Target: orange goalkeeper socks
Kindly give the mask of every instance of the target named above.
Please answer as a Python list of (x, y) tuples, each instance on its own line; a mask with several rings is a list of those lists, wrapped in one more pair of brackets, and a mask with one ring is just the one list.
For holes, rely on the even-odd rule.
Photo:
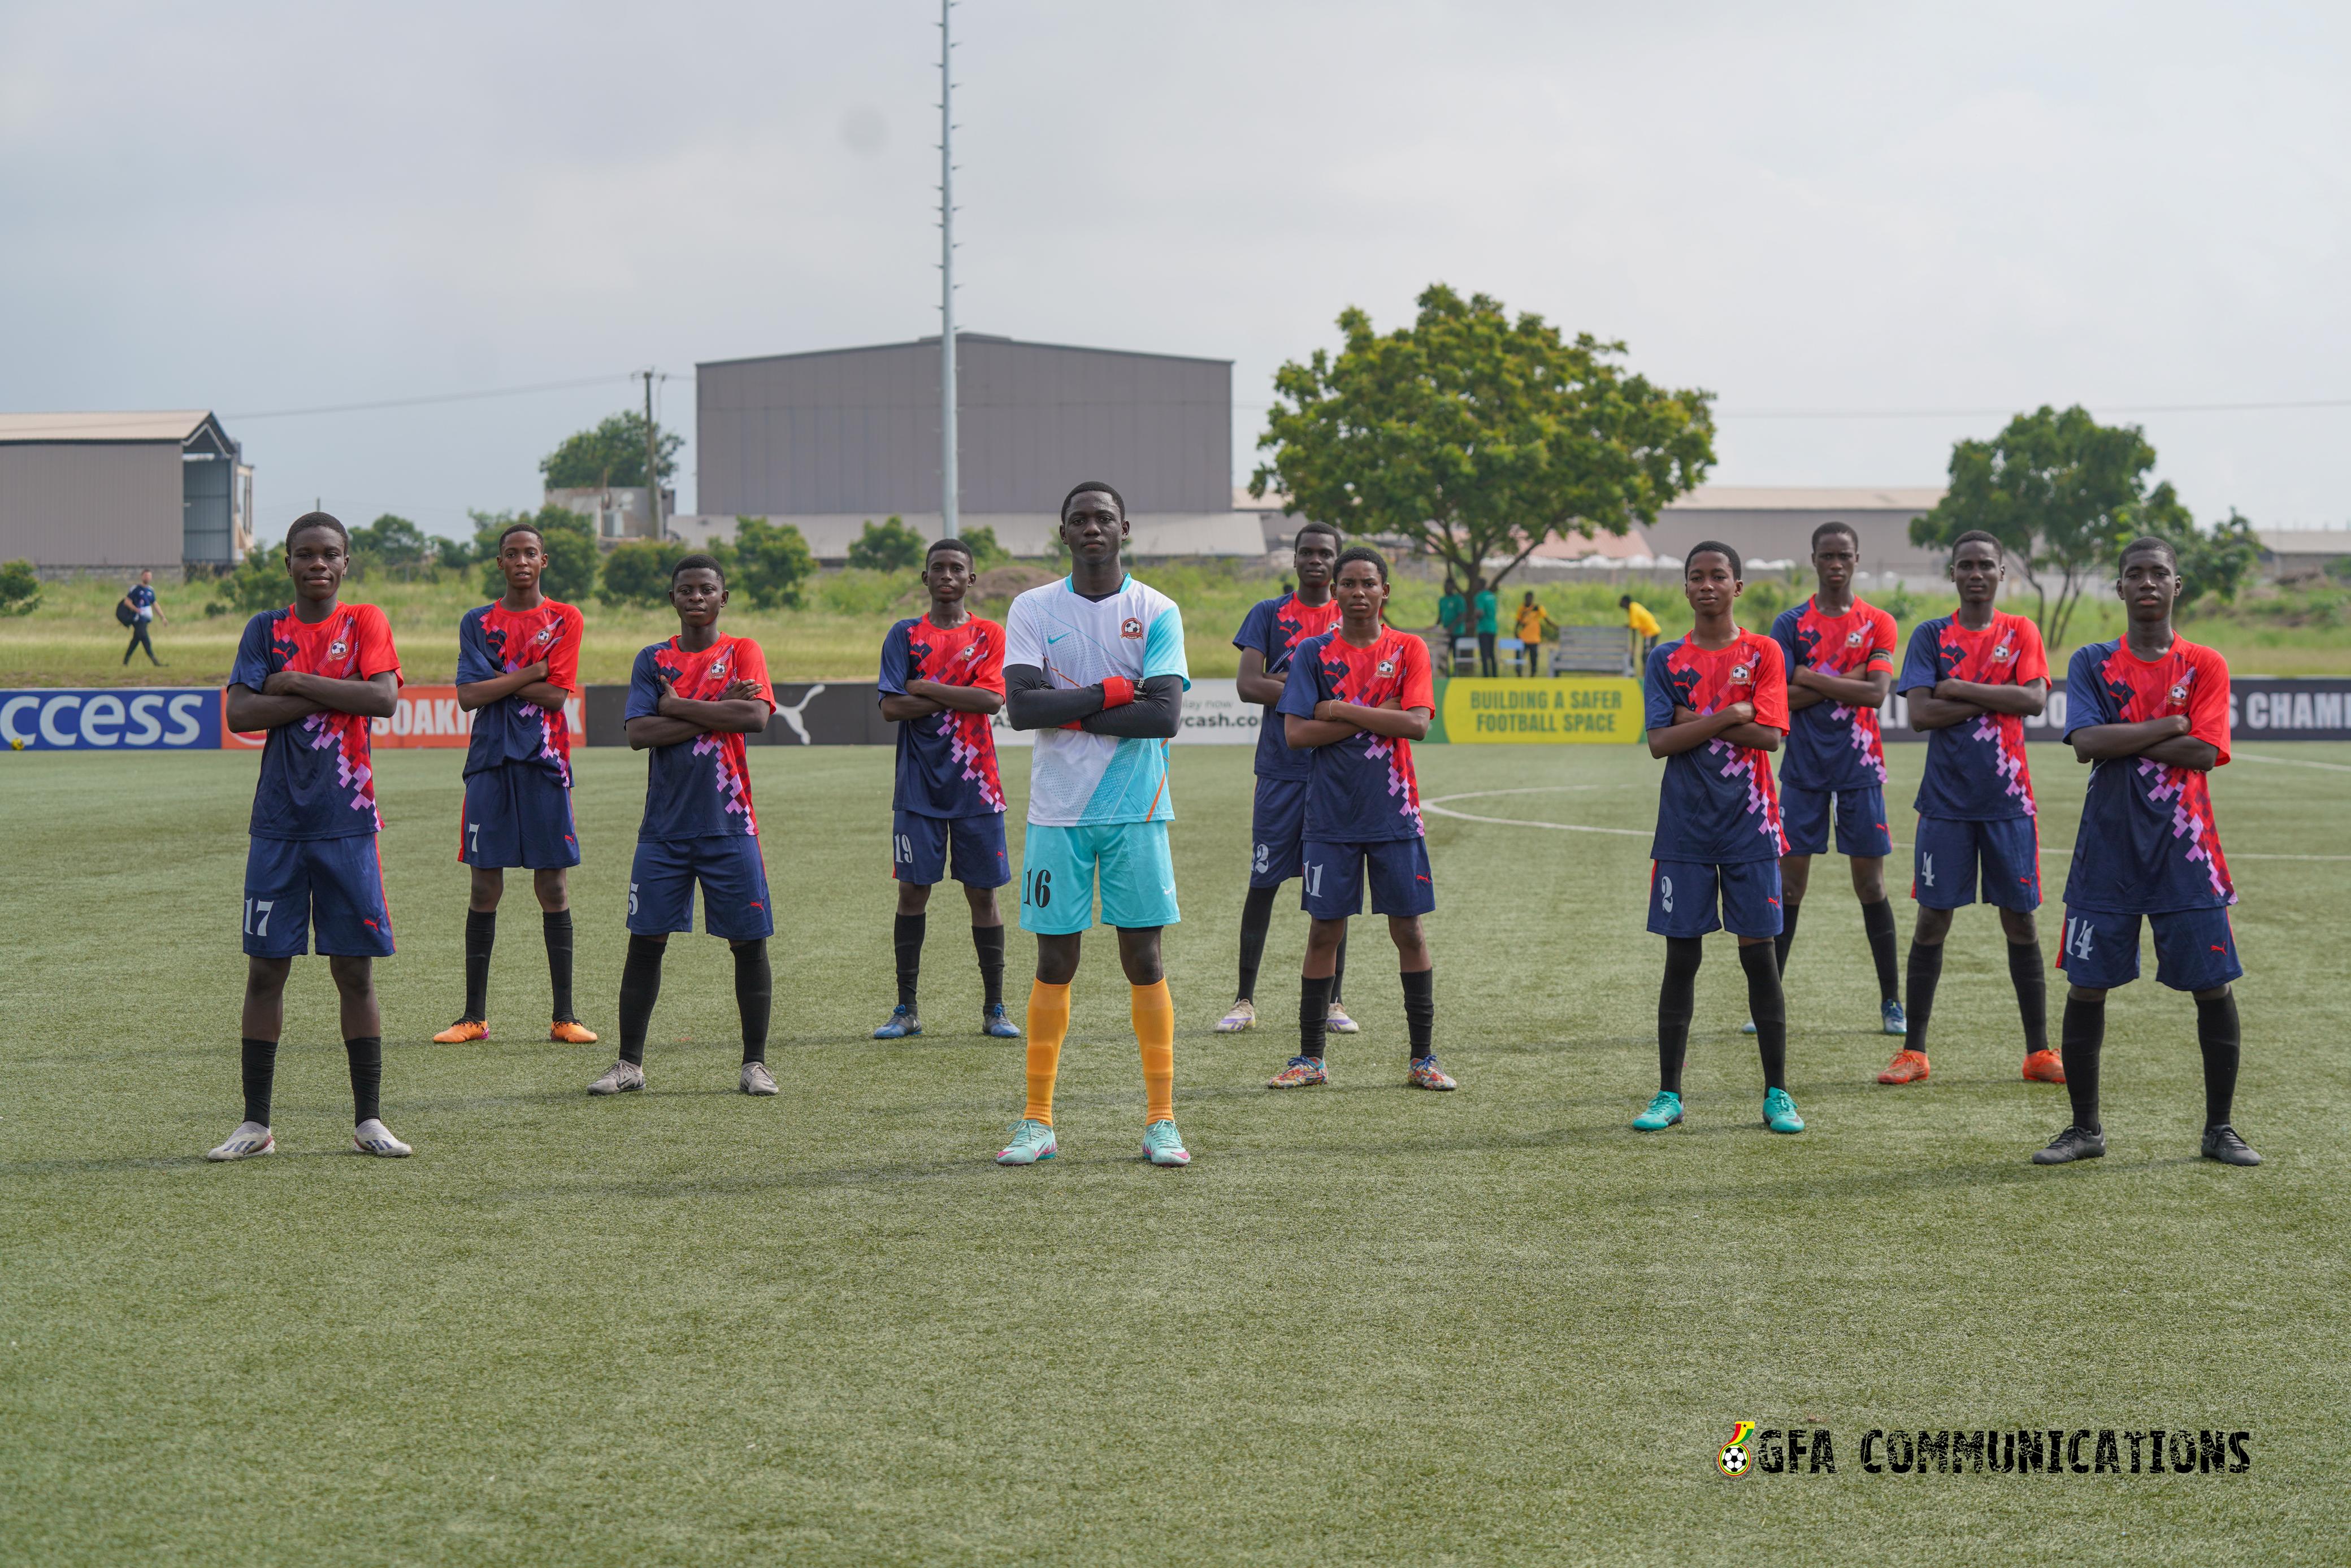
[(1146, 1095), (1146, 1124), (1173, 1118), (1173, 1093), (1175, 1020), (1172, 998), (1164, 979), (1149, 986), (1131, 986), (1131, 1016), (1138, 1041)]
[(1026, 1051), (1027, 1102), (1023, 1118), (1051, 1125), (1053, 1095), (1059, 1058), (1071, 1015), (1071, 988), (1067, 985), (1050, 985), (1040, 980), (1033, 983), (1027, 1011), (1028, 1037)]

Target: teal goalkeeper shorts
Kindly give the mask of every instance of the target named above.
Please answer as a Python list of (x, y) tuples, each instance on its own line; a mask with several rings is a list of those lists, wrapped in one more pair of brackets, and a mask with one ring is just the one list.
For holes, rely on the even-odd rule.
[(1092, 926), (1096, 873), (1099, 867), (1102, 922), (1113, 927), (1144, 928), (1176, 924), (1180, 919), (1165, 821), (1069, 827), (1028, 824), (1024, 841), (1020, 928), (1038, 935), (1080, 934)]

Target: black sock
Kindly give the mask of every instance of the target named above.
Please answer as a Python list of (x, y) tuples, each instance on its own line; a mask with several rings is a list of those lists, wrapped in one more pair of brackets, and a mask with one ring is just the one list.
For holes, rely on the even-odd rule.
[(1665, 971), (1658, 1001), (1659, 1082), (1661, 1090), (1679, 1095), (1688, 1031), (1694, 1011), (1694, 983), (1703, 956), (1702, 942), (1698, 938), (1668, 937)]
[(1301, 1041), (1297, 1054), (1320, 1061), (1325, 1056), (1327, 1014), (1332, 980), (1329, 977), (1301, 977), (1300, 1024)]
[(574, 928), (570, 912), (567, 909), (543, 914), (543, 927), (550, 980), (552, 1019), (560, 1022), (578, 1022), (573, 996)]
[(495, 940), (496, 911), (467, 910), (465, 936), (466, 998), (465, 1019), (480, 1022), (486, 1019), (486, 995), (491, 959)]
[(1882, 1003), (1897, 1000), (1900, 995), (1897, 963), (1896, 920), (1890, 899), (1882, 898), (1861, 905), (1863, 923), (1876, 972)]
[(912, 1010), (915, 1008), (922, 950), (926, 928), (926, 914), (899, 914), (894, 916), (893, 931), (898, 1004)]
[(2197, 998), (2199, 1044), (2203, 1057), (2208, 1128), (2230, 1123), (2241, 1052), (2239, 1014), (2232, 991), (2215, 999)]
[(1251, 887), (1246, 893), (1240, 925), (1239, 963), (1237, 998), (1253, 1000), (1263, 950), (1279, 887)]
[(2007, 948), (2009, 968), (2018, 1001), (2027, 1055), (2047, 1050), (2046, 1009), (2046, 979), (2038, 939), (2022, 944), (2010, 943)]
[(1343, 931), (1334, 956), (1334, 964), (1330, 999), (1334, 1005), (1341, 1002), (1343, 991), (1343, 980), (1346, 970), (1348, 935)]
[(1925, 1053), (1929, 1025), (1943, 961), (1944, 945), (1925, 946), (1914, 939), (1908, 953), (1906, 1010), (1907, 1031), (1904, 1049)]
[(1750, 1015), (1756, 1025), (1760, 1058), (1766, 1089), (1785, 1089), (1786, 1023), (1784, 996), (1781, 986), (1775, 953), (1768, 944), (1740, 945), (1740, 959), (1747, 976)]
[(628, 944), (620, 993), (621, 1059), (642, 1066), (649, 1021), (661, 989), (661, 975), (665, 942), (632, 934)]
[(1782, 931), (1774, 938), (1773, 946), (1777, 966), (1784, 977), (1801, 915), (1801, 903), (1790, 902), (1784, 905), (1782, 916)]
[(1401, 972), (1405, 1012), (1408, 1029), (1410, 1060), (1417, 1061), (1433, 1054), (1432, 1043), (1434, 1013), (1433, 967), (1427, 970)]
[(735, 965), (735, 987), (741, 1023), (744, 1063), (764, 1062), (772, 1004), (772, 977), (765, 938), (732, 944)]
[(2089, 1131), (2101, 1131), (2098, 1077), (2105, 1021), (2105, 1001), (2102, 995), (2097, 1000), (2079, 1000), (2069, 994), (2064, 1011), (2061, 1028), (2061, 1050), (2074, 1125)]
[(381, 1116), (380, 1095), (382, 1061), (381, 1037), (358, 1037), (345, 1040), (354, 1105), (354, 1125)]
[(245, 1107), (244, 1120), (266, 1126), (270, 1124), (275, 1061), (277, 1050), (277, 1041), (244, 1038), (242, 1041), (241, 1065)]
[(1005, 960), (1005, 926), (998, 925), (987, 926), (973, 926), (972, 935), (984, 987), (985, 1005), (991, 1008), (1002, 1005)]

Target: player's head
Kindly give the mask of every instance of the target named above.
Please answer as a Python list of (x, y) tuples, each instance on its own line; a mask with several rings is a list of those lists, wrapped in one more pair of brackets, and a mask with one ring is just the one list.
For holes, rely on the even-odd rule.
[(1743, 590), (1742, 565), (1739, 552), (1728, 544), (1714, 540), (1704, 540), (1692, 547), (1685, 558), (1683, 586), (1687, 601), (1699, 616), (1729, 614), (1731, 604)]
[(299, 516), (288, 528), (285, 548), (287, 570), (302, 597), (317, 601), (333, 601), (350, 564), (350, 536), (347, 528), (338, 518), (322, 511), (315, 511)]
[(1621, 595), (1618, 603), (1618, 609), (1630, 611), (1633, 601), (1631, 594)]
[(152, 584), (153, 574), (152, 569), (142, 569), (140, 574), (140, 581), (143, 584)]
[(535, 525), (526, 520), (510, 523), (502, 532), (497, 541), (496, 562), (510, 589), (525, 592), (536, 587), (546, 564), (544, 537)]
[(1122, 496), (1107, 483), (1091, 480), (1079, 483), (1066, 495), (1061, 507), (1060, 534), (1073, 559), (1096, 566), (1114, 559), (1129, 530)]
[(1334, 593), (1345, 620), (1359, 627), (1377, 624), (1389, 597), (1388, 565), (1381, 552), (1369, 547), (1357, 544), (1337, 554), (1334, 573)]
[(1954, 539), (1948, 570), (1963, 603), (1986, 604), (1995, 600), (2004, 575), (2004, 550), (1996, 537), (1983, 530), (1969, 530)]
[(2145, 535), (2126, 544), (2118, 555), (2116, 591), (2133, 622), (2160, 622), (2168, 619), (2184, 586), (2175, 549), (2168, 540)]
[(684, 626), (698, 627), (715, 624), (728, 598), (722, 563), (707, 553), (692, 553), (683, 558), (673, 567), (669, 597)]
[(968, 545), (958, 538), (943, 538), (929, 544), (921, 577), (935, 606), (959, 603), (965, 597), (974, 574), (975, 562)]
[(1525, 591), (1522, 600), (1522, 605), (1526, 607), (1533, 607), (1535, 601), (1535, 597), (1531, 590)]
[(1847, 523), (1832, 520), (1817, 526), (1811, 536), (1811, 559), (1820, 585), (1840, 591), (1849, 586), (1857, 569), (1859, 549), (1857, 532)]
[(1344, 546), (1343, 539), (1337, 528), (1326, 523), (1308, 522), (1298, 530), (1293, 542), (1293, 560), (1300, 586), (1321, 589), (1332, 582), (1336, 562)]
[(1457, 580), (1452, 573), (1447, 572), (1444, 579), (1442, 591), (1446, 595), (1458, 594), (1459, 591)]

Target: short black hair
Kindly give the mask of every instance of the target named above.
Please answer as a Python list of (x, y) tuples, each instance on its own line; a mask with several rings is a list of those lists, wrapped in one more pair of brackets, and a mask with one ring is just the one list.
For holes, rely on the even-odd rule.
[(2130, 541), (2123, 547), (2117, 557), (2117, 574), (2126, 569), (2133, 555), (2159, 550), (2168, 557), (2175, 573), (2179, 571), (2179, 563), (2177, 549), (2168, 541), (2156, 536), (2142, 536)]
[(1108, 494), (1116, 505), (1122, 519), (1126, 516), (1123, 498), (1114, 487), (1108, 484), (1096, 481), (1084, 481), (1072, 487), (1067, 494), (1061, 505), (1059, 517), (1065, 522), (1071, 503), (1081, 495), (1091, 491)]
[(1334, 582), (1350, 562), (1367, 561), (1374, 566), (1384, 585), (1389, 581), (1388, 563), (1378, 550), (1368, 546), (1357, 545), (1346, 549), (1339, 554), (1333, 569)]
[(1983, 543), (1991, 546), (1996, 559), (2004, 559), (2005, 551), (2004, 547), (1996, 536), (1985, 530), (1974, 529), (1966, 531), (1952, 540), (1949, 556), (1954, 559), (1960, 547), (1972, 543)]
[(723, 588), (726, 585), (724, 566), (712, 554), (697, 552), (686, 555), (678, 560), (672, 569), (671, 580), (674, 589), (678, 574), (684, 570), (699, 569), (711, 570), (717, 576)]
[(931, 558), (943, 551), (952, 551), (963, 554), (968, 564), (976, 566), (976, 559), (969, 545), (961, 537), (948, 536), (932, 541), (925, 551), (924, 569), (927, 570)]
[(286, 538), (287, 549), (290, 549), (292, 540), (300, 532), (316, 528), (332, 531), (340, 538), (346, 555), (350, 551), (350, 531), (340, 519), (323, 511), (315, 510), (299, 516), (288, 528)]
[(540, 538), (543, 550), (545, 543), (545, 536), (535, 522), (526, 519), (515, 521), (507, 526), (498, 537), (496, 549), (502, 553), (504, 543), (507, 538), (517, 532), (528, 532)]
[(1619, 597), (1618, 605), (1619, 609), (1629, 609), (1633, 602), (1632, 595), (1626, 594)]
[(1852, 525), (1842, 521), (1831, 520), (1821, 524), (1813, 529), (1811, 538), (1811, 549), (1816, 554), (1820, 549), (1823, 538), (1834, 534), (1843, 534), (1853, 541), (1856, 555), (1859, 551), (1860, 542), (1857, 532)]
[(1318, 533), (1329, 536), (1335, 549), (1344, 549), (1345, 546), (1344, 538), (1338, 528), (1329, 522), (1311, 521), (1301, 526), (1297, 531), (1293, 540), (1293, 552), (1299, 543), (1310, 533)]
[(1686, 577), (1690, 562), (1699, 555), (1707, 553), (1720, 553), (1727, 559), (1734, 580), (1741, 580), (1743, 571), (1741, 558), (1734, 548), (1718, 540), (1701, 540), (1686, 553), (1684, 568)]

